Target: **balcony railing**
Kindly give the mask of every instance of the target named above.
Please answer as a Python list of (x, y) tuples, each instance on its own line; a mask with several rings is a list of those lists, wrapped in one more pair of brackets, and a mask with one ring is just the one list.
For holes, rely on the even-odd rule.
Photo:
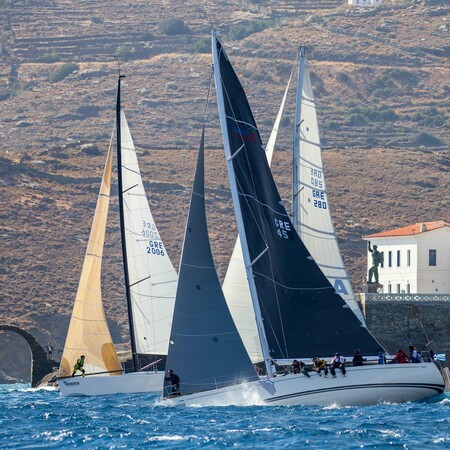
[(385, 302), (450, 302), (450, 294), (421, 294), (393, 293), (390, 294), (386, 293), (361, 293), (360, 296), (362, 302), (380, 301)]

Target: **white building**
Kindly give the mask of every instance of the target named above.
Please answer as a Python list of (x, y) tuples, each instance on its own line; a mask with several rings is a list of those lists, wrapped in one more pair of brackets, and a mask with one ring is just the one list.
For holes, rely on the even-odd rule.
[(382, 0), (348, 0), (348, 4), (355, 7), (374, 7), (378, 6), (382, 4)]
[[(383, 293), (450, 294), (450, 224), (443, 221), (418, 223), (401, 228), (386, 231), (362, 237), (371, 242), (371, 246), (377, 245), (379, 250), (383, 255), (383, 263), (378, 267), (379, 283), (383, 285)], [(368, 250), (368, 270), (372, 264), (372, 255)]]

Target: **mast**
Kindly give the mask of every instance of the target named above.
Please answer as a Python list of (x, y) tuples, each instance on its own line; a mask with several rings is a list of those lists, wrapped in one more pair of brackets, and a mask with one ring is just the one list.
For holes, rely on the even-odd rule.
[(127, 261), (127, 251), (125, 235), (124, 205), (123, 196), (122, 166), (121, 145), (121, 101), (120, 97), (121, 79), (126, 77), (119, 74), (117, 91), (116, 114), (116, 133), (117, 156), (118, 178), (119, 211), (120, 213), (120, 225), (122, 249), (125, 284), (126, 292), (128, 316), (130, 336), (132, 356), (133, 371), (137, 371), (138, 366), (134, 327), (132, 312), (132, 306), (130, 289), (129, 274)]
[(219, 115), (228, 171), (230, 180), (230, 187), (232, 196), (239, 235), (241, 242), (242, 249), (247, 278), (249, 285), (255, 316), (259, 338), (267, 376), (269, 377), (271, 373), (271, 360), (266, 335), (262, 321), (262, 316), (257, 293), (256, 286), (252, 270), (252, 263), (248, 249), (247, 238), (243, 221), (233, 164), (228, 134), (221, 76), (217, 48), (215, 31), (213, 29), (212, 34), (212, 42), (213, 64)]
[(301, 115), (301, 105), (303, 86), (303, 81), (306, 46), (301, 46), (299, 50), (299, 62), (297, 78), (296, 95), (295, 120), (293, 154), (293, 170), (292, 193), (292, 221), (295, 229), (300, 233), (300, 214), (301, 212), (298, 207), (299, 203), (296, 199), (299, 194), (301, 189), (298, 174), (300, 167), (300, 127), (301, 123), (300, 119)]

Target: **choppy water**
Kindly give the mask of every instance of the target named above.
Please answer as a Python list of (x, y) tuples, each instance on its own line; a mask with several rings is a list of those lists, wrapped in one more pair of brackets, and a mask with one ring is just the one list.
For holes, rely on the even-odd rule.
[(27, 448), (31, 449), (68, 447), (101, 448), (160, 448), (171, 449), (233, 447), (248, 449), (271, 448), (375, 448), (379, 449), (388, 448), (420, 449), (427, 448), (450, 448), (450, 393), (444, 394), (424, 402), (405, 404), (384, 404), (368, 407), (356, 407), (334, 408), (303, 406), (291, 407), (277, 407), (263, 406), (198, 408), (159, 406), (157, 394), (120, 395), (92, 398), (61, 398), (58, 391), (32, 390), (25, 385), (0, 385), (0, 449)]

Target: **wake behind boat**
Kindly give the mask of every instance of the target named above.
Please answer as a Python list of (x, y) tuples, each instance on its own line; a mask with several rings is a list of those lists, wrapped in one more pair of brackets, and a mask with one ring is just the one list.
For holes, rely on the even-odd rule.
[[(387, 365), (367, 365), (359, 367), (349, 367), (346, 374), (326, 378), (314, 373), (308, 377), (301, 374), (276, 375), (273, 371), (273, 360), (310, 359), (316, 355), (325, 356), (339, 352), (350, 356), (355, 348), (361, 348), (367, 354), (377, 354), (381, 347), (330, 283), (297, 233), (282, 202), (272, 176), (257, 127), (243, 89), (221, 44), (213, 33), (212, 43), (215, 81), (220, 120), (231, 189), (242, 250), (266, 375), (256, 380), (248, 371), (248, 363), (245, 358), (230, 371), (225, 362), (222, 366), (228, 370), (222, 374), (216, 365), (213, 373), (189, 373), (187, 386), (183, 381), (185, 372), (185, 359), (170, 353), (181, 341), (184, 348), (194, 341), (192, 336), (180, 334), (169, 349), (170, 366), (180, 375), (182, 396), (172, 399), (172, 403), (190, 405), (247, 404), (248, 398), (256, 397), (259, 402), (276, 405), (313, 404), (318, 405), (366, 405), (381, 402), (399, 402), (419, 400), (443, 392), (444, 384), (437, 367), (431, 363)], [(208, 321), (208, 308), (205, 302), (196, 319), (196, 334), (220, 341), (219, 336)], [(214, 344), (196, 348), (196, 358), (202, 359), (206, 368), (214, 354)], [(201, 300), (192, 290), (192, 295), (183, 299), (184, 308), (188, 309), (188, 302)], [(178, 307), (182, 286), (178, 286), (175, 313)], [(231, 352), (240, 347), (234, 338), (234, 346), (225, 350)], [(185, 248), (189, 242), (191, 233), (185, 233)], [(221, 381), (214, 386), (213, 377)], [(196, 271), (191, 271), (192, 279)], [(206, 287), (199, 285), (199, 290)]]
[(93, 223), (73, 311), (61, 362), (58, 381), (62, 396), (99, 395), (122, 393), (153, 392), (162, 388), (164, 372), (157, 372), (157, 362), (166, 356), (172, 317), (177, 277), (152, 216), (141, 177), (135, 149), (120, 99), (121, 75), (118, 81), (116, 112), (116, 136), (121, 239), (133, 366), (132, 373), (124, 373), (112, 340), (104, 312), (101, 290), (101, 267), (107, 220), (112, 172), (112, 138), (109, 148)]

